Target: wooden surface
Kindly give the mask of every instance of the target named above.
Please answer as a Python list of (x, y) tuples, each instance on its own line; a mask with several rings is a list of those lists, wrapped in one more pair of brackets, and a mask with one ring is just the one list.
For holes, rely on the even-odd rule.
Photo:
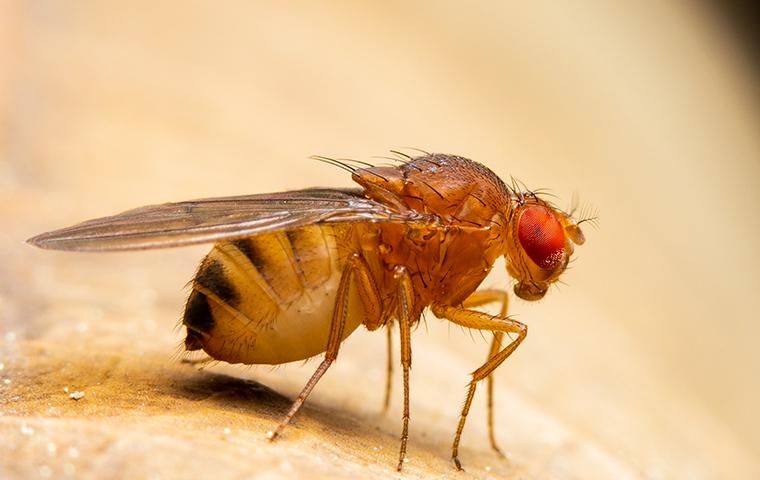
[[(404, 478), (757, 478), (760, 453), (760, 362), (756, 353), (760, 215), (757, 89), (729, 36), (710, 15), (692, 7), (593, 4), (562, 8), (551, 2), (509, 7), (499, 2), (468, 7), (442, 2), (357, 7), (350, 2), (292, 6), (227, 2), (217, 8), (208, 3), (2, 2), (0, 10), (0, 278), (0, 478), (393, 478), (400, 426), (400, 377), (397, 371), (392, 409), (381, 416), (385, 354), (384, 336), (357, 330), (282, 440), (270, 445), (263, 436), (277, 423), (318, 362), (276, 368), (211, 365), (200, 371), (179, 362), (182, 334), (176, 327), (186, 292), (183, 288), (206, 249), (201, 247), (147, 253), (82, 255), (40, 251), (22, 243), (32, 234), (148, 203), (315, 186), (349, 186), (342, 171), (305, 159), (310, 153), (370, 160), (392, 148), (410, 146), (464, 155), (486, 164), (505, 179), (513, 175), (533, 187), (550, 187), (566, 206), (574, 190), (601, 213), (600, 229), (591, 229), (562, 285), (536, 304), (514, 300), (511, 313), (531, 326), (528, 339), (496, 375), (497, 435), (509, 458), (500, 460), (487, 446), (484, 393), (479, 390), (463, 439), (461, 457), (467, 473), (456, 473), (449, 462), (450, 446), (468, 374), (484, 360), (487, 341), (429, 316), (413, 335), (411, 439)], [(484, 285), (508, 287), (502, 263)]]

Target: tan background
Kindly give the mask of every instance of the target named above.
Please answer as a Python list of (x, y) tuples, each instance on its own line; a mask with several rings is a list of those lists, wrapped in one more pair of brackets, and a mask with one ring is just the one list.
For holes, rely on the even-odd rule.
[[(551, 187), (567, 206), (573, 191), (600, 212), (600, 228), (591, 231), (563, 285), (537, 304), (515, 301), (511, 312), (531, 326), (528, 340), (497, 374), (498, 436), (510, 459), (498, 460), (486, 446), (483, 392), (478, 395), (462, 444), (466, 475), (456, 474), (447, 460), (467, 373), (483, 361), (487, 342), (431, 318), (415, 332), (410, 452), (405, 478), (757, 478), (760, 449), (760, 363), (755, 346), (760, 334), (757, 312), (760, 227), (760, 143), (756, 85), (730, 34), (714, 15), (691, 4), (663, 6), (660, 2), (592, 2), (562, 6), (555, 2), (458, 4), (443, 2), (364, 4), (335, 2), (284, 6), (279, 3), (145, 2), (1, 2), (0, 11), (0, 255), (0, 478), (174, 478), (387, 477), (393, 473), (399, 427), (399, 376), (391, 414), (381, 417), (384, 336), (357, 331), (282, 441), (272, 446), (263, 441), (317, 363), (276, 369), (215, 366), (201, 373), (177, 363), (181, 333), (173, 329), (184, 299), (183, 290), (205, 248), (102, 256), (37, 251), (21, 243), (31, 234), (147, 203), (322, 185), (349, 186), (343, 171), (305, 159), (312, 153), (369, 160), (391, 148), (409, 146), (465, 155), (486, 164), (505, 179), (513, 175), (533, 187)], [(502, 265), (486, 285), (506, 285)], [(70, 400), (63, 388), (86, 392), (80, 401)]]

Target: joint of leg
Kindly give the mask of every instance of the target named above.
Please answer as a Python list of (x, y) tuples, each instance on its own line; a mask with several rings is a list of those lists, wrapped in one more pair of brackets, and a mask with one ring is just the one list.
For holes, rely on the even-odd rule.
[(528, 331), (528, 326), (525, 324), (521, 324), (519, 333), (518, 331), (518, 336), (524, 339), (527, 335)]
[(394, 267), (394, 279), (397, 280), (401, 278), (407, 274), (407, 272), (406, 267), (405, 267), (401, 265), (398, 265)]

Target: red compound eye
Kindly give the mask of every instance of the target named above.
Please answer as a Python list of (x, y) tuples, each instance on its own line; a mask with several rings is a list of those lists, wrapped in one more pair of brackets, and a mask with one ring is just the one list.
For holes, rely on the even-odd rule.
[(545, 270), (555, 267), (564, 257), (565, 241), (565, 234), (564, 229), (550, 208), (538, 205), (532, 205), (524, 208), (519, 220), (518, 229), (519, 242), (532, 261)]

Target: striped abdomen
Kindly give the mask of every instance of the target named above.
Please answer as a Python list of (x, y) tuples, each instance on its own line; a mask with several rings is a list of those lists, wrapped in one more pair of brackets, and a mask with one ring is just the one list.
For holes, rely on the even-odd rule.
[[(192, 283), (192, 290), (185, 308), (183, 323), (187, 328), (185, 345), (188, 350), (202, 349), (213, 358), (231, 363), (262, 364), (276, 364), (305, 359), (325, 351), (327, 344), (337, 287), (347, 255), (357, 250), (350, 226), (314, 225), (290, 231), (281, 231), (233, 241), (217, 243), (203, 261)], [(349, 314), (344, 331), (344, 339), (363, 321), (363, 307), (352, 287), (349, 302)]]

